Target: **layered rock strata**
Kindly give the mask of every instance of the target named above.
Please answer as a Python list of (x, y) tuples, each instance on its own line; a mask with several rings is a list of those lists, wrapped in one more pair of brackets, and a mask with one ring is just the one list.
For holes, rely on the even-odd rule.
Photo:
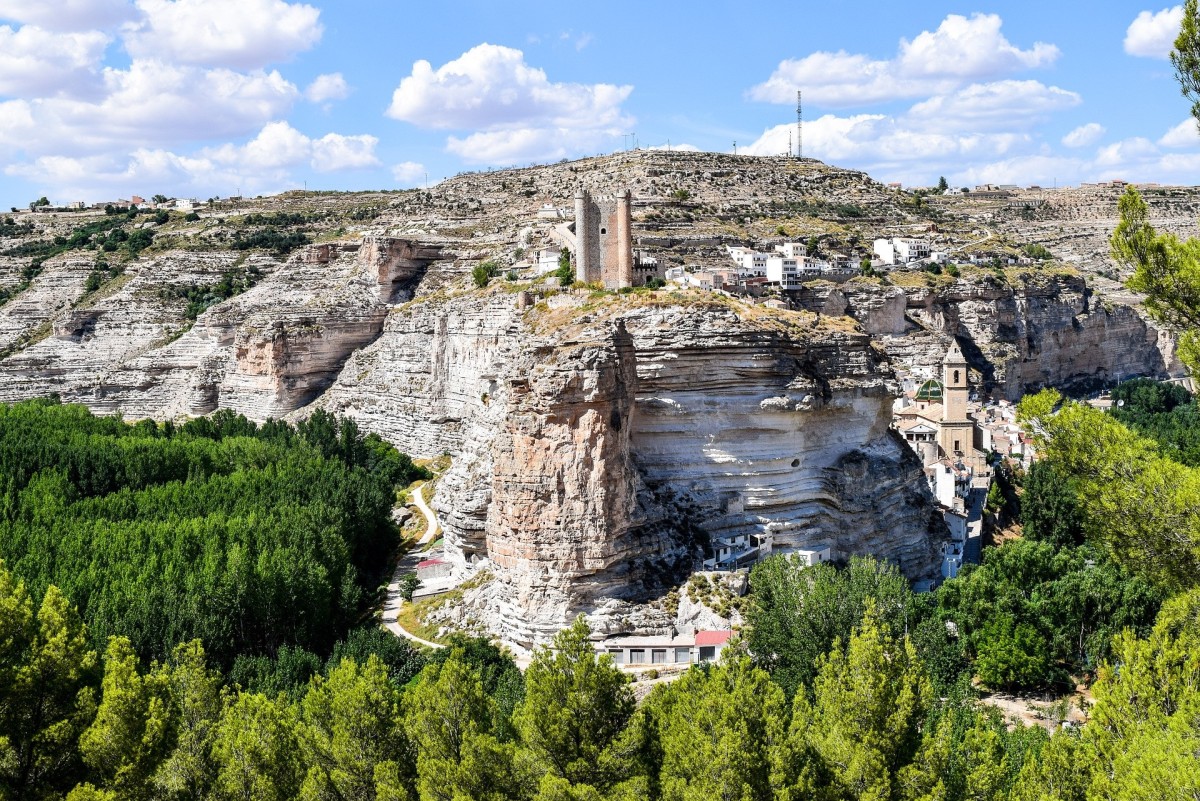
[(718, 539), (769, 533), (780, 548), (832, 546), (841, 555), (872, 553), (895, 561), (911, 576), (927, 575), (934, 566), (937, 523), (915, 459), (888, 431), (892, 390), (887, 359), (845, 319), (819, 321), (809, 313), (771, 312), (705, 301), (690, 306), (624, 302), (612, 297), (592, 309), (586, 297), (559, 296), (526, 311), (512, 294), (495, 292), (466, 301), (422, 300), (392, 312), (378, 341), (353, 356), (319, 404), (357, 419), (415, 455), (453, 454), (453, 467), (440, 483), (436, 503), (445, 531), (450, 559), (490, 558), (502, 579), (480, 598), (483, 614), (495, 630), (520, 643), (538, 642), (560, 628), (578, 610), (593, 612), (593, 624), (609, 632), (642, 628), (628, 603), (656, 595), (700, 562)]
[(818, 283), (797, 294), (795, 301), (799, 307), (833, 315), (849, 314), (879, 339), (895, 363), (911, 368), (936, 369), (951, 339), (956, 340), (981, 379), (985, 392), (1014, 401), (1026, 393), (1047, 386), (1089, 386), (1136, 375), (1165, 377), (1185, 374), (1175, 354), (1175, 337), (1146, 318), (1136, 306), (1098, 299), (1080, 275), (1031, 273), (1013, 285), (985, 275), (936, 286), (896, 287), (856, 281), (841, 285)]

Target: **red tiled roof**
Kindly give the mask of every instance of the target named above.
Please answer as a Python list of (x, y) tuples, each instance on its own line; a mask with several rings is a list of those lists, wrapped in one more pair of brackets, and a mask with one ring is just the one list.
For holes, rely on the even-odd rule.
[(732, 634), (732, 630), (719, 630), (717, 631), (700, 631), (696, 633), (695, 642), (696, 646), (711, 646), (722, 645), (728, 642), (731, 638)]
[(421, 561), (417, 565), (418, 569), (446, 564), (445, 560), (435, 558)]

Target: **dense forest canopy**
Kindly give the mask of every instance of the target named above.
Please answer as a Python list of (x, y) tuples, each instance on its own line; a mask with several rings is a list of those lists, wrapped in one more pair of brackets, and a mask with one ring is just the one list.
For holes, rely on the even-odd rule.
[(219, 665), (227, 667), (239, 656), (274, 653), (286, 645), (324, 655), (359, 620), (389, 567), (387, 559), (398, 541), (390, 517), (397, 483), (407, 483), (422, 471), (376, 436), (362, 436), (352, 421), (318, 413), (294, 427), (275, 421), (260, 426), (226, 412), (176, 426), (92, 416), (85, 408), (35, 400), (0, 409), (0, 557), (39, 596), (53, 584), (77, 606), (97, 644), (116, 634), (127, 638), (140, 658), (165, 658), (178, 643), (199, 638)]

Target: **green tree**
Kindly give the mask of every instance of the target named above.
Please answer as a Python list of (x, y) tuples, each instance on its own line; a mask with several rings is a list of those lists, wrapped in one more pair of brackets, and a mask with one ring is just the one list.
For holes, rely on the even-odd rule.
[(1025, 478), (1020, 503), (1021, 519), (1024, 537), (1031, 539), (1048, 542), (1060, 547), (1080, 544), (1084, 541), (1082, 519), (1071, 480), (1049, 460), (1042, 459), (1033, 463)]
[(774, 799), (773, 787), (783, 785), (788, 708), (783, 692), (770, 681), (766, 672), (754, 667), (748, 656), (734, 656), (713, 669), (688, 671), (680, 680), (657, 691), (657, 717), (660, 721), (662, 799), (669, 801), (706, 801), (712, 799)]
[(1148, 207), (1138, 191), (1130, 186), (1120, 200), (1118, 206), (1120, 221), (1110, 240), (1113, 258), (1135, 270), (1126, 284), (1132, 289), (1145, 295), (1145, 308), (1156, 318), (1181, 331), (1178, 346), (1179, 358), (1194, 371), (1200, 368), (1200, 240), (1192, 238), (1182, 242), (1171, 233), (1158, 233), (1149, 222)]
[(570, 250), (564, 246), (560, 252), (558, 262), (558, 267), (554, 274), (558, 279), (562, 286), (567, 286), (573, 283), (576, 277), (574, 267), (572, 266)]
[(295, 716), (283, 700), (272, 700), (262, 695), (241, 693), (228, 704), (218, 724), (213, 745), (213, 756), (218, 768), (213, 789), (213, 797), (222, 801), (290, 801), (298, 796), (304, 775), (299, 753)]
[(836, 639), (847, 640), (854, 627), (862, 620), (868, 601), (873, 601), (878, 614), (896, 631), (905, 628), (913, 597), (907, 581), (894, 565), (867, 557), (853, 557), (847, 570), (839, 570), (827, 563), (807, 567), (794, 556), (779, 556), (763, 560), (753, 568), (750, 578), (752, 604), (747, 612), (749, 627), (747, 645), (755, 659), (790, 696), (814, 677), (816, 659), (830, 650)]
[(153, 674), (145, 676), (139, 674), (136, 655), (127, 639), (115, 637), (110, 640), (104, 656), (104, 675), (96, 718), (80, 738), (79, 749), (85, 762), (101, 776), (105, 787), (128, 799), (144, 799), (152, 797), (151, 777), (165, 754), (172, 727), (172, 708), (166, 686)]
[(173, 725), (170, 749), (154, 774), (153, 781), (158, 797), (186, 801), (200, 801), (207, 798), (217, 770), (213, 759), (212, 748), (222, 710), (221, 676), (207, 666), (205, 653), (198, 640), (177, 645), (166, 664), (158, 669), (158, 681), (166, 690), (171, 708), (171, 718)]
[(21, 583), (15, 582), (0, 563), (0, 629), (4, 638), (0, 650), (15, 659), (3, 662), (3, 685), (0, 689), (0, 792), (15, 801), (49, 797), (72, 786), (79, 762), (77, 740), (95, 714), (95, 695), (90, 683), (97, 661), (95, 652), (89, 649), (87, 632), (77, 614), (57, 587), (50, 586), (35, 616), (30, 615), (30, 601)]
[(1093, 689), (1095, 705), (1083, 736), (1096, 761), (1089, 797), (1142, 799), (1161, 798), (1192, 798), (1200, 796), (1200, 765), (1195, 758), (1200, 742), (1200, 650), (1200, 590), (1193, 589), (1164, 604), (1149, 639), (1139, 639), (1130, 632), (1122, 634), (1114, 645), (1116, 658), (1114, 666), (1103, 669)]
[(573, 784), (588, 784), (605, 791), (616, 780), (604, 768), (603, 752), (613, 743), (629, 720), (635, 708), (634, 698), (625, 675), (613, 665), (608, 654), (598, 655), (589, 640), (590, 630), (581, 615), (571, 627), (556, 635), (551, 646), (538, 649), (525, 675), (525, 697), (514, 716), (515, 725), (524, 746), (540, 772), (548, 772)]
[(399, 695), (389, 680), (386, 666), (372, 655), (363, 666), (347, 658), (332, 670), (328, 678), (314, 677), (303, 700), (300, 737), (307, 773), (299, 796), (306, 801), (376, 801), (379, 795), (379, 777), (387, 777), (389, 786), (394, 786), (395, 778), (413, 775), (413, 766), (404, 759), (409, 751), (400, 722)]
[(521, 787), (514, 761), (514, 745), (500, 743), (491, 733), (494, 702), (486, 695), (478, 674), (466, 661), (462, 650), (456, 647), (445, 661), (428, 665), (409, 696), (405, 727), (417, 751), (418, 788), (421, 801), (452, 801), (457, 798), (471, 798), (486, 801), (517, 797)]
[(1193, 585), (1200, 570), (1200, 471), (1163, 457), (1155, 441), (1140, 437), (1110, 416), (1081, 403), (1065, 402), (1057, 413), (1050, 413), (1060, 399), (1056, 392), (1046, 390), (1022, 401), (1018, 414), (1040, 434), (1044, 456), (1076, 479), (1075, 487), (1088, 540), (1105, 546), (1121, 564), (1134, 573), (1166, 588), (1183, 589)]
[(888, 799), (893, 795), (895, 772), (910, 762), (920, 742), (920, 727), (930, 703), (930, 686), (912, 644), (891, 634), (873, 600), (868, 600), (861, 623), (844, 650), (839, 640), (831, 651), (819, 660), (810, 712), (804, 697), (798, 694), (794, 715), (812, 719), (807, 739), (832, 772), (834, 783), (849, 797), (859, 799)]
[(947, 180), (944, 176), (940, 176), (937, 185), (937, 190), (939, 194), (944, 194), (948, 190), (949, 186)]
[(1181, 29), (1174, 43), (1170, 58), (1183, 95), (1192, 102), (1191, 116), (1200, 122), (1200, 12), (1196, 0), (1186, 0), (1183, 7), (1183, 16)]
[(485, 261), (475, 266), (472, 270), (472, 279), (476, 287), (482, 288), (486, 286), (492, 278), (499, 274), (499, 267), (494, 261)]

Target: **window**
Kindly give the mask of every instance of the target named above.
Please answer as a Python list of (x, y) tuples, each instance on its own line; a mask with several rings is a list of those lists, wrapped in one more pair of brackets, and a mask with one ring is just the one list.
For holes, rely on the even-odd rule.
[(956, 369), (953, 373), (953, 383), (958, 384), (960, 380), (960, 371)]
[(628, 664), (645, 664), (645, 649), (629, 649), (629, 657)]
[(710, 662), (715, 660), (716, 656), (716, 650), (715, 646), (701, 646), (699, 650), (699, 662)]
[(607, 231), (606, 227), (601, 227), (600, 230), (600, 234), (602, 235), (606, 235)]
[(954, 450), (955, 452), (959, 452), (961, 451), (960, 440), (956, 439), (954, 441)]
[(666, 664), (666, 656), (667, 652), (666, 649), (653, 649), (651, 655), (651, 660), (652, 664)]
[(675, 664), (686, 664), (691, 662), (691, 647), (675, 647)]
[(619, 665), (624, 664), (624, 652), (618, 648), (612, 648), (607, 650), (612, 659), (614, 664)]

